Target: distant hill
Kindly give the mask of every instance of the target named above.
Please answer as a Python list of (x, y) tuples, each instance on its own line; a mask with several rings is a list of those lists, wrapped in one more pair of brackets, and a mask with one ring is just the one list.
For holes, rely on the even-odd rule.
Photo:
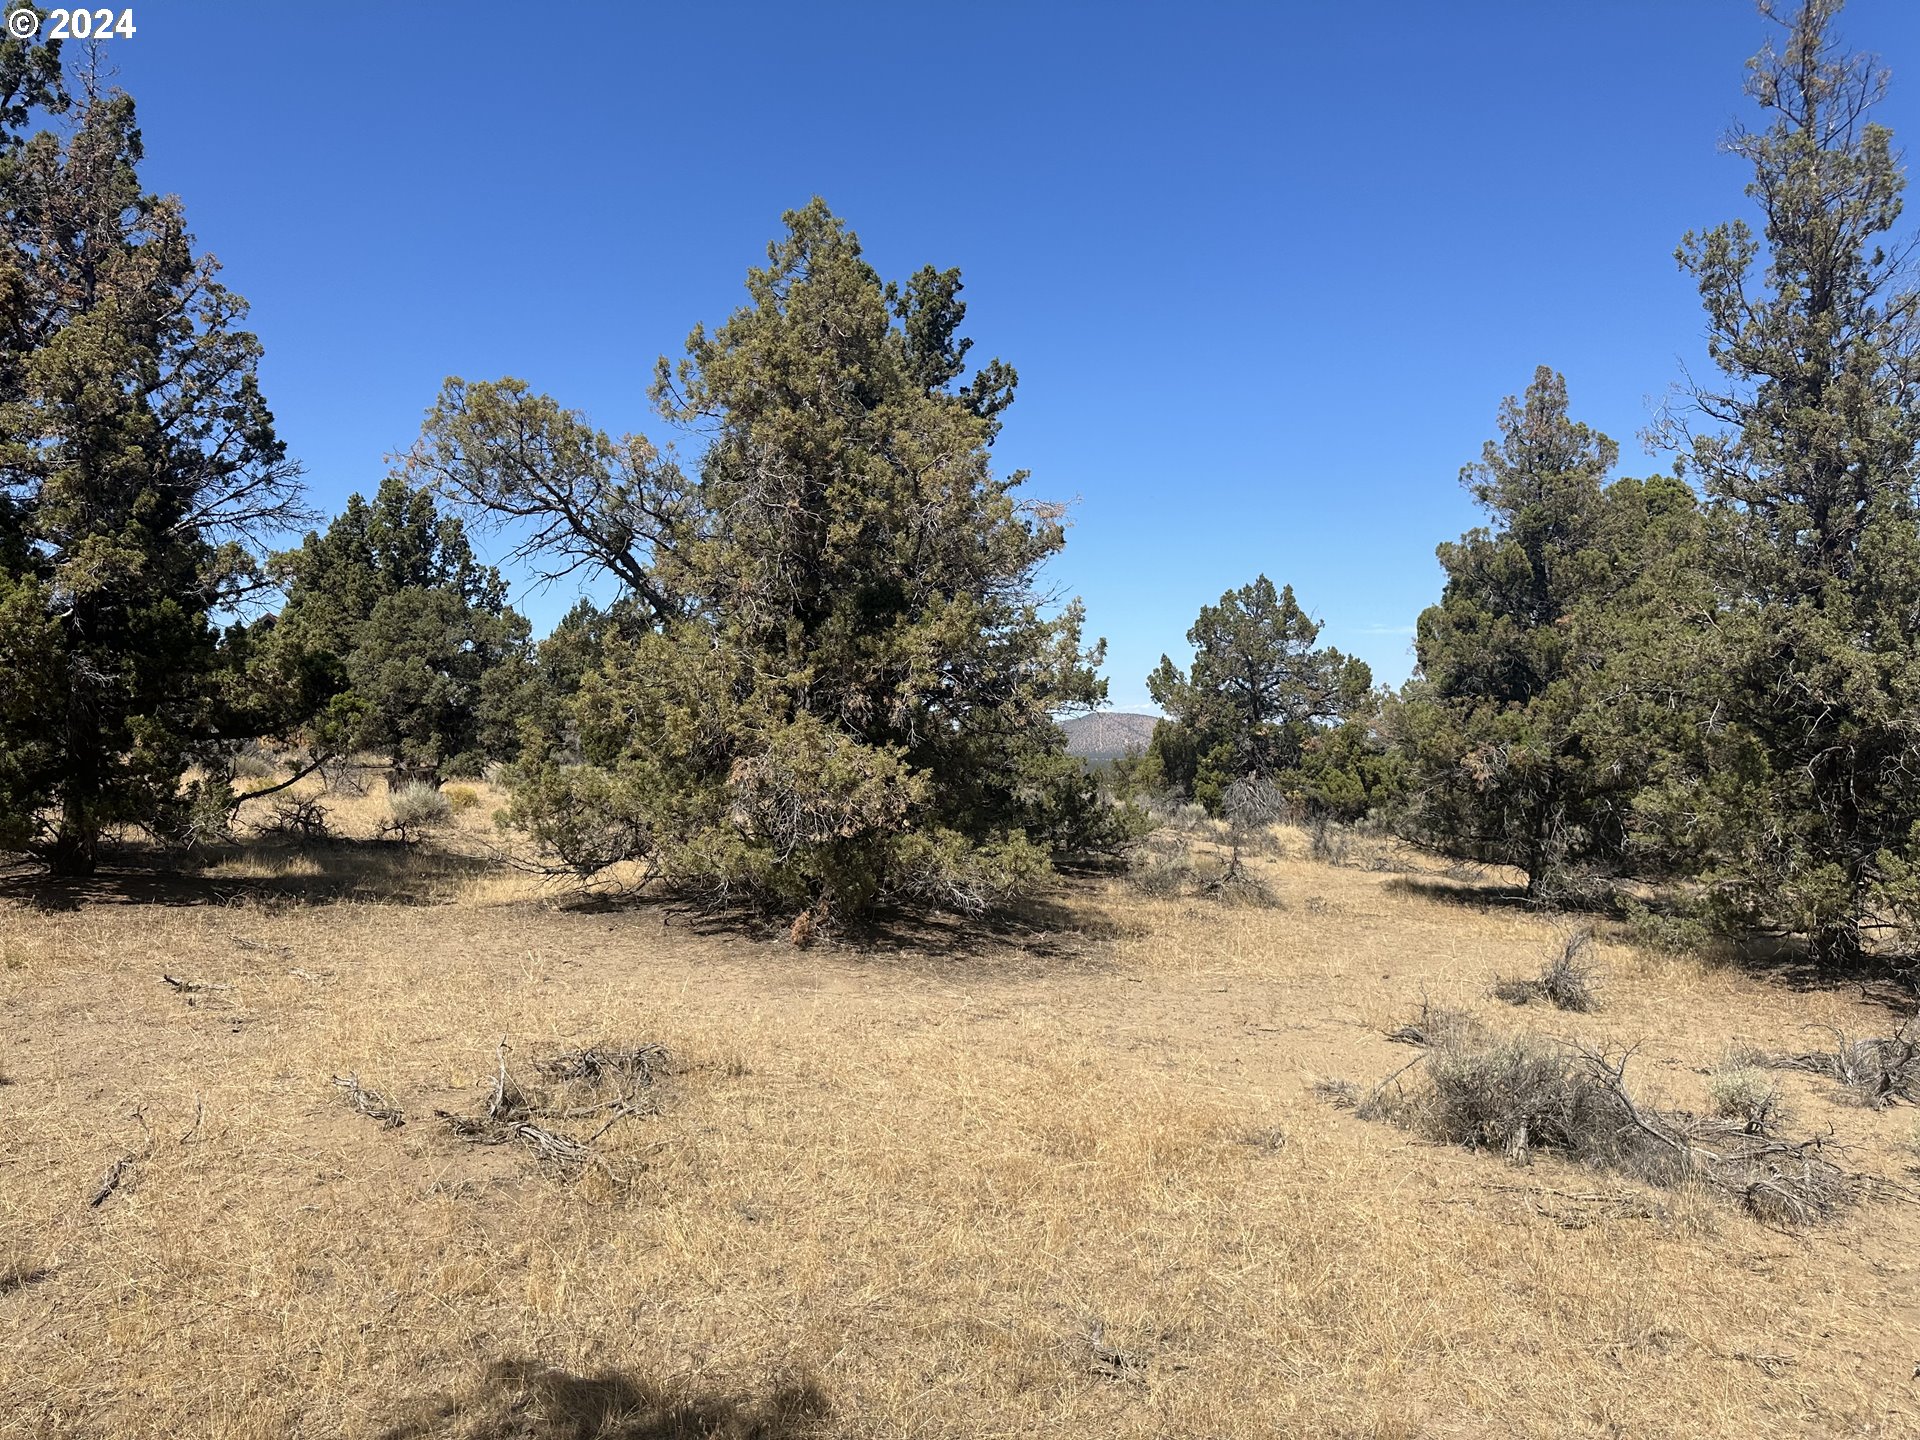
[(1067, 736), (1069, 753), (1094, 763), (1104, 762), (1146, 750), (1158, 717), (1118, 712), (1094, 712), (1075, 716), (1060, 723)]

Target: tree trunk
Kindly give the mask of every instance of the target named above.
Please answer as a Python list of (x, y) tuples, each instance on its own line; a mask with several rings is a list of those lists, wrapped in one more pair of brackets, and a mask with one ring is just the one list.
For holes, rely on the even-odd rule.
[(99, 834), (98, 829), (80, 808), (69, 802), (65, 808), (53, 841), (44, 852), (44, 859), (50, 873), (59, 876), (89, 876), (96, 870)]

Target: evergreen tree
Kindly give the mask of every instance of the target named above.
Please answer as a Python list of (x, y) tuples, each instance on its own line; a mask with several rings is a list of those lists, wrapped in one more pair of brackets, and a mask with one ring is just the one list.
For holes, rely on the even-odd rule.
[(484, 760), (511, 758), (517, 750), (517, 712), (527, 704), (534, 677), (526, 622), (509, 608), (499, 572), (477, 563), (459, 518), (439, 515), (432, 496), (395, 475), (385, 479), (371, 504), (356, 493), (325, 532), (309, 532), (300, 548), (275, 557), (274, 568), (288, 595), (272, 637), (285, 669), (307, 677), (314, 738), (320, 748), (340, 752), (367, 750), (386, 756), (398, 780), (436, 783), (447, 774), (473, 773)]
[(1282, 785), (1295, 778), (1321, 730), (1367, 709), (1372, 684), (1370, 667), (1331, 648), (1315, 648), (1321, 626), (1300, 608), (1289, 585), (1278, 592), (1263, 574), (1249, 585), (1223, 595), (1217, 605), (1203, 606), (1186, 639), (1196, 649), (1190, 671), (1183, 671), (1165, 656), (1147, 681), (1150, 695), (1169, 717), (1157, 729), (1150, 753), (1159, 756), (1170, 783), (1217, 812), (1227, 789), (1236, 779), (1254, 778)]
[(1408, 832), (1452, 854), (1522, 868), (1536, 896), (1570, 864), (1623, 859), (1633, 802), (1649, 763), (1614, 717), (1623, 697), (1640, 692), (1648, 629), (1673, 598), (1659, 583), (1683, 543), (1694, 508), (1687, 487), (1672, 480), (1605, 482), (1618, 451), (1611, 439), (1570, 418), (1564, 378), (1543, 365), (1521, 400), (1509, 396), (1500, 412), (1499, 435), (1460, 479), (1494, 521), (1437, 550), (1448, 579), (1441, 601), (1420, 615), (1416, 644), (1419, 668), (1392, 714), (1397, 745), (1408, 761)]
[(579, 869), (639, 855), (706, 896), (804, 908), (814, 917), (854, 914), (891, 895), (975, 910), (1028, 884), (1099, 815), (1093, 782), (1068, 755), (1050, 712), (1100, 698), (1076, 603), (1051, 613), (1037, 571), (1065, 542), (1060, 509), (1019, 500), (1024, 475), (995, 476), (989, 447), (1015, 384), (1012, 369), (993, 361), (960, 385), (966, 351), (957, 273), (923, 269), (903, 287), (883, 285), (847, 228), (818, 201), (786, 217), (787, 231), (748, 279), (750, 302), (712, 333), (696, 328), (678, 367), (661, 360), (653, 395), (664, 416), (710, 434), (695, 483), (641, 439), (611, 442), (573, 414), (513, 383), (449, 386), (431, 415), (415, 463), (450, 495), (535, 526), (556, 569), (585, 555), (626, 583), (628, 601), (652, 626), (626, 625), (601, 638), (602, 664), (583, 681), (573, 716), (582, 765), (556, 747), (544, 762), (522, 765), (513, 815)]
[[(53, 47), (0, 38), (0, 452), (0, 772), (0, 843), (29, 850), (60, 872), (90, 872), (103, 830), (126, 823), (174, 834), (187, 804), (181, 777), (197, 761), (218, 772), (222, 755), (247, 733), (251, 708), (232, 705), (233, 655), (213, 618), (259, 582), (246, 546), (288, 519), (296, 498), (296, 478), (256, 384), (259, 342), (241, 327), (246, 304), (219, 283), (214, 259), (195, 255), (178, 202), (144, 192), (137, 174), (144, 153), (131, 98), (99, 87), (89, 73), (63, 83)], [(37, 115), (56, 125), (29, 134)]]
[(1905, 183), (1887, 130), (1869, 119), (1887, 79), (1870, 58), (1843, 54), (1832, 33), (1839, 0), (1809, 0), (1791, 16), (1760, 6), (1784, 33), (1751, 62), (1748, 92), (1771, 118), (1766, 130), (1734, 132), (1727, 147), (1751, 164), (1759, 232), (1740, 219), (1685, 238), (1678, 259), (1699, 283), (1723, 389), (1696, 389), (1693, 421), (1676, 422), (1709, 501), (1711, 562), (1718, 593), (1716, 722), (1703, 734), (1699, 768), (1664, 785), (1645, 807), (1675, 847), (1697, 859), (1730, 918), (1807, 933), (1818, 956), (1838, 960), (1859, 952), (1871, 916), (1917, 928), (1920, 801), (1920, 509), (1915, 494), (1917, 297), (1887, 236), (1899, 220)]

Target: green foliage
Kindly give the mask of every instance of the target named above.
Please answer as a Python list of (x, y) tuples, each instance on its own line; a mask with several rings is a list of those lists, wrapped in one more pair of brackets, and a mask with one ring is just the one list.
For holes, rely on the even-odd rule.
[(1690, 492), (1674, 479), (1604, 483), (1618, 451), (1610, 439), (1569, 418), (1564, 379), (1543, 365), (1522, 399), (1508, 398), (1500, 411), (1500, 436), (1461, 477), (1494, 522), (1438, 549), (1448, 579), (1441, 601), (1420, 616), (1416, 645), (1420, 668), (1387, 718), (1409, 772), (1405, 825), (1412, 836), (1459, 857), (1520, 867), (1537, 895), (1564, 866), (1625, 859), (1631, 806), (1654, 766), (1655, 739), (1685, 723), (1692, 711), (1674, 706), (1664, 720), (1652, 712), (1690, 677), (1673, 677), (1673, 622), (1696, 579), (1697, 514)]
[(1869, 915), (1907, 925), (1919, 912), (1920, 732), (1913, 723), (1920, 670), (1920, 503), (1914, 486), (1920, 379), (1903, 248), (1881, 242), (1900, 217), (1904, 182), (1888, 131), (1867, 118), (1885, 83), (1873, 60), (1840, 52), (1831, 34), (1838, 0), (1812, 0), (1784, 24), (1784, 49), (1767, 48), (1751, 65), (1748, 92), (1772, 118), (1765, 131), (1736, 131), (1727, 147), (1752, 164), (1761, 233), (1738, 220), (1686, 238), (1678, 258), (1698, 282), (1723, 388), (1693, 394), (1705, 431), (1675, 425), (1709, 500), (1709, 563), (1718, 599), (1713, 648), (1698, 688), (1716, 723), (1703, 729), (1689, 769), (1673, 771), (1642, 803), (1647, 824), (1682, 862), (1702, 872), (1725, 919), (1803, 931), (1825, 959), (1858, 954)]
[(312, 738), (324, 749), (383, 753), (402, 774), (435, 780), (447, 774), (475, 774), (485, 760), (513, 758), (518, 749), (518, 714), (538, 698), (527, 624), (507, 606), (499, 573), (476, 562), (459, 518), (440, 516), (431, 496), (389, 475), (371, 504), (356, 494), (324, 533), (310, 532), (299, 549), (275, 556), (274, 567), (288, 594), (271, 639), (282, 674), (294, 674), (306, 695)]
[[(246, 303), (219, 284), (213, 258), (195, 255), (178, 201), (144, 192), (137, 174), (144, 153), (131, 99), (84, 73), (64, 83), (53, 47), (0, 38), (0, 653), (0, 844), (27, 849), (60, 871), (91, 871), (103, 830), (128, 823), (168, 836), (194, 831), (236, 742), (257, 731), (258, 706), (239, 694), (246, 630), (219, 631), (213, 616), (249, 592), (259, 577), (245, 546), (292, 515), (298, 470), (286, 458), (255, 380), (261, 347), (242, 327)], [(195, 762), (211, 771), (204, 793), (185, 794), (180, 777)], [(58, 118), (57, 128), (28, 133), (36, 115)]]
[(1404, 760), (1387, 746), (1376, 718), (1353, 719), (1319, 731), (1304, 742), (1300, 759), (1286, 782), (1289, 789), (1300, 797), (1311, 814), (1352, 823), (1396, 805), (1404, 787)]
[[(1165, 656), (1147, 681), (1150, 694), (1170, 718), (1157, 727), (1149, 748), (1170, 785), (1218, 813), (1229, 785), (1244, 777), (1261, 777), (1281, 784), (1298, 775), (1326, 729), (1361, 714), (1371, 702), (1370, 668), (1332, 648), (1314, 648), (1321, 627), (1299, 607), (1290, 586), (1278, 591), (1264, 574), (1248, 585), (1223, 595), (1217, 605), (1204, 606), (1186, 638), (1196, 650), (1190, 671), (1184, 672)], [(1323, 780), (1336, 756), (1326, 751), (1318, 761)]]
[(554, 569), (590, 563), (626, 584), (620, 624), (580, 624), (541, 661), (581, 675), (570, 711), (514, 772), (510, 819), (579, 870), (644, 857), (683, 888), (715, 900), (854, 915), (887, 898), (917, 899), (975, 912), (1033, 883), (1059, 849), (1106, 839), (1118, 822), (1050, 719), (1052, 712), (1101, 698), (1077, 603), (1051, 610), (1037, 571), (1065, 543), (1061, 509), (1020, 500), (1025, 475), (995, 476), (989, 447), (1015, 381), (1010, 367), (991, 361), (964, 385), (958, 274), (923, 269), (903, 287), (882, 284), (846, 227), (818, 201), (796, 213), (748, 282), (750, 302), (712, 333), (697, 327), (678, 366), (661, 361), (653, 394), (664, 417), (711, 436), (693, 483), (643, 439), (607, 440), (578, 416), (518, 384), (449, 382), (415, 451), (415, 470), (470, 507), (532, 525)]

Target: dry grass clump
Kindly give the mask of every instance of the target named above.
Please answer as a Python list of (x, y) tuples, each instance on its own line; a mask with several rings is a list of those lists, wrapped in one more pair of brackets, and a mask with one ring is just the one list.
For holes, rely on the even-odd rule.
[(1392, 1041), (1424, 1047), (1472, 1045), (1484, 1038), (1484, 1028), (1478, 1019), (1465, 1010), (1435, 1005), (1423, 994), (1418, 1011), (1407, 1021), (1386, 1032), (1386, 1038)]
[(12, 1245), (0, 1253), (0, 1297), (25, 1288), (47, 1278), (52, 1271), (22, 1247)]
[[(1437, 1045), (1360, 1097), (1351, 1086), (1329, 1085), (1321, 1093), (1366, 1119), (1385, 1121), (1444, 1142), (1503, 1153), (1511, 1163), (1525, 1164), (1536, 1150), (1558, 1153), (1578, 1163), (1668, 1189), (1692, 1181), (1737, 1201), (1751, 1214), (1764, 1221), (1803, 1226), (1829, 1217), (1860, 1194), (1861, 1183), (1827, 1158), (1822, 1137), (1795, 1142), (1772, 1138), (1751, 1127), (1747, 1116), (1735, 1123), (1705, 1122), (1685, 1112), (1660, 1110), (1635, 1100), (1623, 1079), (1631, 1051), (1614, 1054), (1530, 1036), (1515, 1036), (1486, 1043)], [(1409, 1086), (1399, 1078), (1425, 1060), (1422, 1080)]]
[(480, 802), (479, 792), (472, 785), (450, 785), (442, 792), (452, 815), (461, 815), (477, 807)]
[(1833, 1030), (1833, 1049), (1765, 1056), (1764, 1063), (1772, 1068), (1798, 1070), (1835, 1080), (1852, 1099), (1870, 1108), (1883, 1108), (1899, 1101), (1920, 1104), (1920, 1030), (1913, 1019), (1903, 1022), (1890, 1036), (1857, 1038)]
[(1492, 994), (1509, 1004), (1524, 1005), (1543, 999), (1558, 1009), (1586, 1014), (1599, 1008), (1596, 990), (1597, 967), (1591, 957), (1593, 933), (1585, 928), (1570, 932), (1556, 947), (1538, 975), (1531, 977), (1503, 977), (1496, 980)]

